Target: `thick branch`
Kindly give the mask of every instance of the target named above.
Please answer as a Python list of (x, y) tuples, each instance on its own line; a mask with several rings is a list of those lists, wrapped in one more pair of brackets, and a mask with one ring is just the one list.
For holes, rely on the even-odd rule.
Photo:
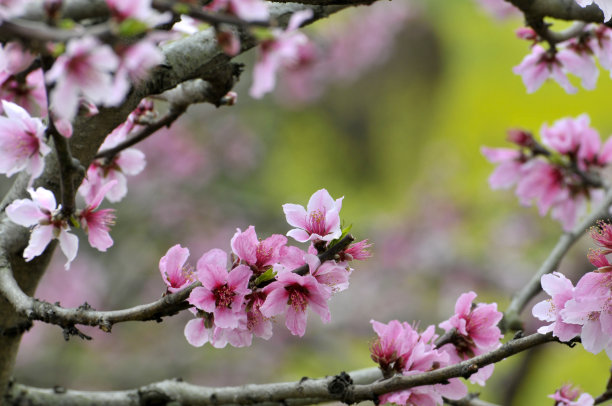
[(597, 220), (608, 216), (608, 209), (612, 203), (612, 190), (608, 190), (601, 204), (571, 231), (563, 234), (549, 255), (541, 266), (531, 279), (513, 298), (505, 313), (504, 320), (504, 325), (505, 329), (518, 330), (522, 329), (522, 323), (520, 318), (520, 314), (527, 304), (541, 289), (540, 281), (542, 276), (555, 270), (565, 255), (576, 241), (584, 234), (587, 229), (595, 224)]
[(525, 14), (526, 18), (539, 18), (550, 17), (565, 20), (571, 20), (600, 23), (603, 22), (603, 13), (598, 6), (594, 4), (584, 8), (578, 5), (575, 0), (507, 0), (521, 10)]
[[(156, 404), (165, 405), (175, 402), (184, 406), (195, 405), (242, 405), (303, 404), (304, 399), (311, 403), (319, 403), (336, 400), (352, 403), (368, 400), (376, 400), (381, 395), (418, 386), (445, 383), (448, 379), (465, 376), (486, 365), (500, 361), (523, 350), (555, 340), (551, 335), (534, 334), (530, 336), (510, 341), (498, 349), (463, 362), (454, 365), (428, 372), (409, 376), (397, 376), (379, 382), (380, 373), (372, 369), (345, 374), (319, 379), (303, 379), (297, 382), (293, 382), (218, 388), (202, 387), (175, 380), (167, 380), (131, 390), (111, 392), (62, 391), (62, 393), (48, 389), (31, 388), (23, 385), (14, 385), (9, 390), (6, 400), (6, 404), (55, 405), (86, 405), (133, 406), (145, 404), (145, 400)], [(341, 384), (352, 380), (353, 384)], [(487, 405), (481, 402), (475, 405)], [(371, 380), (364, 382), (364, 377)]]

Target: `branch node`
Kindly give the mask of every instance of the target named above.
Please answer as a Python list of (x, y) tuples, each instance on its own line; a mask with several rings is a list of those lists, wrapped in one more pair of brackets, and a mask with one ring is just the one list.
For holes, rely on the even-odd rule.
[(68, 342), (71, 336), (76, 336), (84, 340), (90, 340), (93, 338), (92, 337), (85, 334), (73, 325), (69, 325), (64, 327), (63, 328), (63, 332), (64, 340)]
[(342, 402), (346, 404), (351, 404), (355, 403), (354, 393), (352, 389), (353, 387), (353, 381), (349, 374), (344, 371), (343, 370), (340, 374), (336, 375), (333, 379), (328, 385), (328, 392), (333, 395), (339, 395)]
[(476, 364), (470, 364), (463, 367), (461, 372), (461, 376), (462, 378), (467, 379), (471, 377), (474, 373), (478, 372), (479, 368)]
[(53, 392), (57, 394), (63, 394), (67, 392), (66, 388), (60, 385), (55, 385), (53, 388)]

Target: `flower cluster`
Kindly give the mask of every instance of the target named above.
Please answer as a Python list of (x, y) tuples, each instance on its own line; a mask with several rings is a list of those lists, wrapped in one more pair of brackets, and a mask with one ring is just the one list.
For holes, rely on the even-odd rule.
[[(547, 49), (537, 43), (543, 41), (531, 28), (522, 28), (516, 33), (520, 38), (532, 41), (531, 53), (524, 58), (520, 64), (513, 69), (514, 74), (520, 75), (529, 93), (535, 92), (549, 78), (553, 78), (568, 94), (578, 92), (566, 76), (571, 73), (581, 79), (582, 87), (588, 90), (594, 90), (599, 74), (599, 70), (596, 64), (595, 57), (599, 60), (600, 65), (607, 70), (612, 71), (612, 57), (610, 51), (612, 47), (612, 29), (604, 25), (587, 25), (577, 37), (571, 38)], [(581, 3), (592, 3), (589, 1), (578, 2)]]
[(542, 125), (541, 132), (543, 145), (537, 142), (532, 134), (525, 131), (515, 130), (510, 131), (508, 139), (518, 147), (518, 149), (482, 147), (482, 152), (489, 161), (498, 165), (488, 181), (493, 189), (516, 187), (516, 193), (521, 204), (528, 206), (535, 202), (542, 217), (550, 210), (552, 217), (560, 221), (565, 230), (571, 229), (578, 218), (587, 211), (587, 202), (597, 203), (603, 196), (602, 182), (598, 172), (612, 161), (612, 138), (608, 139), (602, 147), (599, 133), (589, 125), (589, 117), (585, 114), (575, 118), (566, 118), (556, 121), (552, 126)]
[(41, 254), (53, 239), (58, 239), (62, 251), (68, 260), (65, 266), (67, 270), (76, 256), (78, 248), (78, 237), (70, 232), (69, 222), (78, 220), (88, 236), (88, 240), (92, 246), (101, 251), (106, 251), (113, 243), (109, 233), (109, 227), (115, 223), (114, 209), (107, 209), (97, 210), (105, 195), (115, 183), (111, 183), (99, 191), (91, 200), (86, 200), (87, 206), (82, 210), (76, 212), (76, 218), (66, 218), (61, 211), (61, 205), (58, 206), (55, 197), (51, 191), (40, 187), (35, 190), (27, 189), (32, 199), (19, 199), (12, 202), (6, 209), (6, 214), (11, 221), (24, 227), (32, 227), (29, 242), (23, 253), (24, 260), (29, 261)]
[(212, 249), (201, 256), (194, 268), (188, 264), (189, 250), (178, 245), (172, 247), (160, 261), (159, 268), (168, 292), (177, 292), (197, 280), (202, 284), (193, 289), (188, 299), (196, 318), (188, 322), (185, 328), (185, 335), (189, 343), (195, 346), (201, 346), (208, 342), (218, 349), (229, 344), (238, 347), (250, 346), (253, 335), (266, 339), (272, 336), (272, 318), (285, 315), (285, 324), (292, 334), (300, 336), (305, 335), (308, 307), (318, 314), (323, 322), (330, 322), (328, 302), (332, 294), (346, 289), (352, 269), (348, 262), (368, 258), (370, 245), (365, 240), (349, 246), (341, 246), (333, 259), (322, 262), (319, 256), (338, 244), (345, 233), (341, 231), (339, 214), (342, 198), (334, 200), (324, 188), (313, 194), (306, 208), (295, 204), (285, 204), (284, 208), (288, 223), (296, 228), (286, 234), (300, 242), (311, 242), (308, 252), (288, 244), (285, 236), (276, 234), (262, 240), (258, 239), (254, 226), (250, 226), (244, 231), (238, 229), (231, 241), (231, 257), (222, 249)]
[[(405, 322), (394, 320), (386, 324), (371, 320), (372, 326), (378, 336), (370, 346), (371, 358), (380, 366), (384, 377), (388, 378), (397, 373), (411, 375), (428, 371), (454, 364), (499, 347), (502, 335), (497, 325), (502, 317), (495, 303), (472, 306), (473, 299), (477, 296), (473, 291), (460, 296), (456, 303), (455, 314), (439, 325), (447, 332), (443, 337), (436, 336), (434, 325), (430, 326), (419, 334), (414, 327)], [(448, 380), (448, 384), (441, 384), (417, 387), (381, 396), (381, 403), (393, 403), (401, 405), (441, 405), (444, 397), (451, 399), (459, 399), (467, 394), (467, 388), (458, 378)], [(470, 377), (470, 381), (483, 385), (493, 371), (492, 365), (480, 370)]]
[(553, 323), (539, 328), (538, 332), (543, 334), (552, 331), (553, 335), (563, 341), (568, 341), (580, 335), (582, 344), (586, 350), (595, 354), (604, 349), (612, 360), (612, 287), (612, 266), (609, 261), (609, 256), (612, 252), (612, 225), (602, 222), (591, 230), (591, 236), (601, 248), (590, 251), (588, 257), (590, 261), (597, 269), (584, 275), (575, 286), (563, 274), (556, 272), (542, 277), (541, 282), (543, 290), (552, 297), (535, 305), (532, 312), (537, 319)]

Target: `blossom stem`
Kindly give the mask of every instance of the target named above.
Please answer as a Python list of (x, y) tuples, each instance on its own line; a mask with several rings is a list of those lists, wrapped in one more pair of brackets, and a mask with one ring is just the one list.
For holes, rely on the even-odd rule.
[(95, 155), (95, 159), (105, 158), (109, 163), (120, 152), (142, 141), (164, 127), (170, 127), (174, 121), (180, 117), (186, 110), (188, 106), (173, 105), (165, 116), (158, 120), (146, 126), (129, 139), (125, 140), (114, 147), (99, 152)]

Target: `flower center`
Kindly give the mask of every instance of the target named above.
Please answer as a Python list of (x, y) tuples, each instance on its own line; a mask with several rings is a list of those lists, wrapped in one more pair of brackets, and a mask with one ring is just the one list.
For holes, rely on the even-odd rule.
[(296, 311), (305, 312), (308, 304), (308, 290), (300, 285), (293, 285), (285, 288), (289, 291), (289, 295), (288, 304)]
[(319, 210), (316, 210), (309, 213), (308, 224), (308, 231), (312, 234), (317, 234), (323, 236), (326, 234), (325, 225), (325, 214)]
[(236, 295), (234, 291), (226, 284), (213, 290), (213, 294), (215, 295), (216, 301), (216, 307), (224, 307), (231, 308), (232, 301), (234, 296)]

